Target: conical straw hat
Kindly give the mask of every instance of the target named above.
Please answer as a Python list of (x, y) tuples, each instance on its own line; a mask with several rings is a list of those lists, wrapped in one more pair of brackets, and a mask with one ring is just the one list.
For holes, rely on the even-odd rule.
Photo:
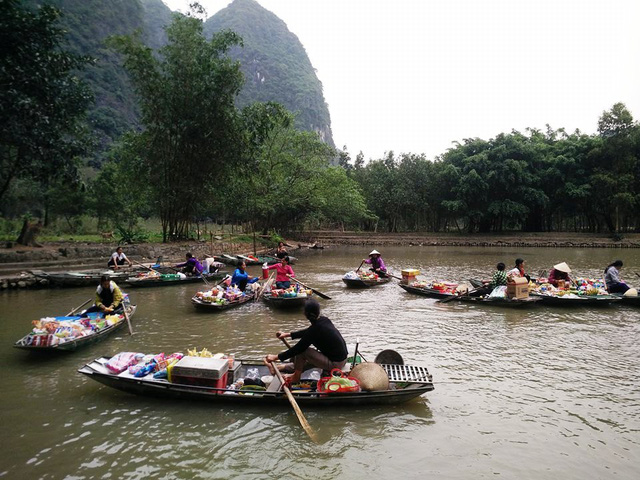
[(631, 288), (625, 292), (624, 296), (632, 297), (636, 297), (638, 296), (638, 292), (637, 289), (633, 288)]
[(374, 249), (372, 252), (370, 252), (369, 256), (374, 255), (380, 255), (380, 251), (379, 253), (378, 251)]
[(566, 273), (571, 273), (571, 269), (570, 268), (566, 262), (563, 262), (553, 266), (553, 268), (561, 272)]
[(367, 363), (369, 362), (356, 365), (350, 372), (349, 376), (356, 378), (359, 382), (361, 389), (367, 391), (374, 391), (387, 390), (389, 387), (389, 378), (383, 367), (382, 367), (376, 363)]

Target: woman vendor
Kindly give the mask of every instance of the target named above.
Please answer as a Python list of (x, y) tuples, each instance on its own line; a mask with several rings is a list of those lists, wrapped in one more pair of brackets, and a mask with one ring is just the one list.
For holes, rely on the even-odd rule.
[(551, 270), (547, 279), (548, 283), (557, 287), (558, 287), (558, 281), (570, 283), (572, 281), (568, 274), (572, 272), (570, 268), (566, 262), (562, 262), (554, 266)]
[(286, 289), (290, 287), (291, 283), (289, 277), (295, 277), (295, 273), (289, 264), (290, 258), (286, 256), (280, 260), (282, 262), (266, 267), (268, 270), (275, 269), (277, 273), (276, 278), (276, 287), (280, 289)]
[(288, 253), (283, 242), (279, 242), (275, 255), (277, 258), (281, 259), (288, 256)]
[(345, 340), (330, 319), (324, 316), (320, 316), (320, 307), (317, 301), (308, 298), (304, 308), (305, 315), (311, 324), (307, 329), (294, 332), (283, 332), (279, 330), (276, 334), (277, 338), (282, 339), (289, 337), (293, 339), (300, 339), (297, 344), (287, 350), (282, 352), (277, 355), (273, 354), (266, 355), (264, 362), (272, 368), (271, 364), (276, 361), (293, 360), (294, 373), (287, 380), (292, 383), (298, 382), (307, 362), (315, 366), (329, 371), (335, 368), (342, 369), (346, 364), (348, 354)]
[(119, 266), (123, 266), (126, 262), (131, 267), (132, 263), (123, 252), (122, 247), (118, 246), (115, 252), (111, 256), (108, 262), (107, 267), (116, 270)]
[(526, 274), (524, 269), (525, 261), (521, 258), (517, 258), (515, 261), (515, 267), (508, 272), (507, 275), (508, 277), (512, 277), (519, 278), (517, 277), (526, 278), (530, 282), (530, 275)]
[(231, 279), (231, 285), (236, 285), (240, 291), (244, 292), (246, 288), (247, 284), (251, 284), (256, 282), (260, 279), (257, 277), (250, 277), (246, 271), (246, 262), (243, 261), (240, 266), (236, 269)]
[(111, 281), (109, 275), (103, 275), (100, 281), (100, 285), (97, 287), (95, 301), (94, 305), (85, 311), (84, 314), (95, 312), (111, 313), (120, 308), (124, 297), (121, 290), (114, 281)]
[(363, 262), (371, 265), (370, 271), (371, 271), (377, 274), (381, 277), (387, 277), (387, 269), (383, 260), (381, 257), (381, 253), (374, 249), (369, 255), (369, 259), (364, 259)]
[(181, 263), (174, 266), (177, 268), (183, 267), (183, 273), (193, 275), (201, 275), (204, 269), (202, 265), (197, 258), (193, 256), (189, 251), (186, 255), (186, 262)]
[(605, 275), (605, 282), (607, 290), (611, 293), (623, 293), (627, 292), (630, 288), (626, 283), (622, 281), (619, 275), (620, 274), (620, 270), (623, 266), (623, 262), (620, 260), (616, 260), (606, 267), (604, 271)]

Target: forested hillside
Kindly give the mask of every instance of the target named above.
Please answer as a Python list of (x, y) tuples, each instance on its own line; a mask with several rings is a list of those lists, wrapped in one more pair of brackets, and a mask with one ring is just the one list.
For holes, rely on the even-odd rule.
[(275, 15), (262, 7), (255, 0), (235, 0), (231, 5), (215, 14), (205, 22), (205, 33), (208, 37), (211, 33), (225, 29), (233, 30), (243, 38), (244, 47), (232, 49), (231, 56), (240, 60), (245, 78), (245, 84), (239, 96), (239, 106), (244, 106), (256, 101), (272, 101), (280, 103), (292, 112), (297, 113), (296, 125), (303, 130), (318, 132), (323, 140), (330, 145), (334, 146), (328, 107), (325, 103), (321, 84), (303, 46), (295, 34), (289, 31), (286, 24)]

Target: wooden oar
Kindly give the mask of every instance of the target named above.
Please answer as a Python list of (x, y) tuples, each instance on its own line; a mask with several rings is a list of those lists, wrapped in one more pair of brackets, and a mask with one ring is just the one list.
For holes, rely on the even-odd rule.
[(87, 300), (82, 304), (77, 307), (76, 307), (69, 312), (66, 316), (70, 316), (76, 312), (77, 310), (81, 308), (88, 303), (94, 299), (90, 298)]
[(298, 280), (294, 277), (287, 275), (287, 277), (306, 288), (312, 290), (312, 292), (316, 294), (320, 297), (326, 299), (332, 299), (329, 296), (305, 284)]
[(265, 290), (273, 284), (274, 277), (275, 273), (271, 273), (268, 279), (260, 289), (255, 299), (256, 301), (260, 299), (263, 294)]
[(134, 260), (133, 262), (153, 272), (159, 273), (156, 270), (139, 262)]
[(357, 273), (365, 262), (365, 260), (363, 260), (357, 269), (356, 272)]
[[(463, 295), (458, 295), (454, 294), (450, 296), (450, 297), (438, 300), (438, 303), (447, 303), (454, 300), (458, 298)], [(487, 288), (484, 286), (480, 287), (479, 287), (467, 292), (467, 294), (463, 296), (470, 296), (470, 294), (474, 293), (482, 289)]]
[(133, 335), (132, 325), (131, 324), (129, 316), (127, 310), (127, 308), (124, 304), (123, 307), (123, 313), (128, 325), (128, 330), (129, 328), (130, 335)]
[[(297, 403), (290, 390), (287, 386), (285, 381), (277, 365), (274, 365), (273, 368), (275, 374), (278, 378), (281, 383), (283, 389), (301, 425), (313, 442), (318, 443), (317, 437), (314, 431), (306, 419), (303, 413)], [(283, 338), (282, 341), (290, 348), (287, 341)]]
[(633, 272), (637, 275), (636, 276), (640, 277), (640, 274), (636, 272)]

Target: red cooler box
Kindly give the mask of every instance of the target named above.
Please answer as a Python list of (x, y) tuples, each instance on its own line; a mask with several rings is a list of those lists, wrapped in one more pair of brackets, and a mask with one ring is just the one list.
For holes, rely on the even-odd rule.
[(227, 384), (228, 359), (222, 359), (199, 357), (185, 356), (180, 360), (168, 369), (168, 378), (169, 382), (179, 384), (211, 387), (216, 388), (226, 388)]

